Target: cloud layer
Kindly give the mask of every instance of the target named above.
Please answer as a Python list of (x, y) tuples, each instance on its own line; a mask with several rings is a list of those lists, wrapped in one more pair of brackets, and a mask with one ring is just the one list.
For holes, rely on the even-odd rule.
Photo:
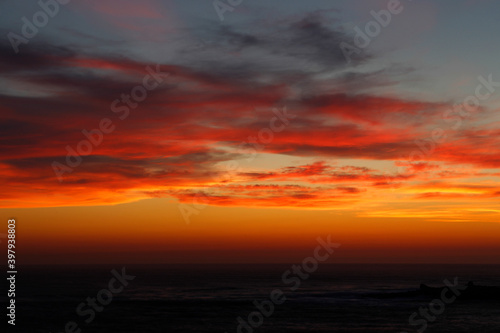
[[(465, 114), (453, 109), (454, 102), (440, 98), (425, 100), (399, 89), (401, 82), (412, 79), (416, 68), (406, 68), (393, 64), (382, 67), (373, 65), (380, 55), (364, 52), (353, 65), (347, 63), (338, 45), (349, 36), (324, 14), (315, 13), (246, 31), (223, 25), (208, 25), (205, 33), (211, 41), (195, 48), (187, 43), (176, 43), (174, 56), (157, 63), (108, 50), (99, 52), (39, 39), (16, 56), (8, 44), (0, 45), (1, 92), (0, 125), (2, 136), (0, 168), (3, 188), (2, 207), (26, 207), (113, 204), (160, 196), (171, 197), (187, 204), (197, 198), (210, 205), (235, 206), (295, 207), (321, 209), (350, 206), (372, 201), (380, 193), (391, 193), (390, 201), (418, 200), (425, 201), (498, 200), (500, 191), (498, 184), (500, 164), (500, 123), (493, 121), (496, 110), (482, 105), (476, 112)], [(81, 132), (99, 128), (102, 119), (110, 119), (114, 127), (75, 168), (67, 164), (68, 146), (76, 151), (80, 142), (89, 139)], [(164, 75), (160, 85), (148, 92), (145, 100), (134, 100), (134, 87), (143, 84), (148, 68), (159, 68)], [(104, 3), (94, 10), (103, 15), (112, 15), (115, 21), (131, 12), (110, 13)], [(69, 167), (60, 178), (54, 170), (54, 162)], [(144, 9), (141, 13), (154, 20), (156, 12)], [(122, 25), (120, 29), (141, 29), (136, 25)], [(289, 165), (277, 167), (276, 161), (289, 161)], [(442, 134), (435, 140), (436, 131)]]

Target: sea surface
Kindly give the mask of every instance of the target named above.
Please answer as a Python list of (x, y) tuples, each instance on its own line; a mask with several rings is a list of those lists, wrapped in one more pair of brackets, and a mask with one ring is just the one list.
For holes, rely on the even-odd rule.
[[(427, 308), (432, 298), (424, 296), (401, 296), (404, 292), (417, 290), (422, 282), (431, 286), (444, 286), (444, 279), (464, 285), (471, 280), (477, 285), (500, 286), (500, 265), (433, 265), (321, 264), (309, 273), (300, 276), (290, 271), (284, 281), (283, 274), (291, 269), (292, 265), (242, 265), (167, 265), (145, 266), (130, 265), (65, 267), (59, 266), (19, 266), (16, 287), (16, 328), (8, 327), (8, 332), (114, 332), (118, 333), (173, 332), (408, 332), (435, 332), (500, 333), (500, 300), (457, 300), (447, 305), (432, 321), (427, 320), (426, 326), (409, 324), (409, 317), (421, 307)], [(103, 289), (108, 289), (113, 269), (121, 273), (123, 266), (127, 275), (135, 276), (121, 292), (116, 292), (90, 321), (90, 315), (77, 315), (76, 310), (79, 305), (96, 296)], [(279, 304), (272, 303), (269, 298), (274, 289), (275, 295), (282, 292)], [(262, 315), (255, 303), (266, 304)], [(2, 304), (6, 304), (6, 297), (2, 292)], [(102, 291), (103, 301), (109, 293)], [(89, 309), (87, 304), (81, 309)]]

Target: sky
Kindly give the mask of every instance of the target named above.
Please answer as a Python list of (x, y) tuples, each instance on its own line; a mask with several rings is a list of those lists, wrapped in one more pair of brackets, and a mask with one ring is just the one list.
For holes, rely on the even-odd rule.
[(341, 245), (331, 262), (384, 263), (500, 263), (500, 70), (498, 63), (499, 2), (493, 1), (320, 1), (217, 1), (102, 0), (47, 2), (6, 0), (0, 3), (0, 178), (1, 184), (0, 217), (17, 219), (20, 258), (29, 264), (104, 263), (210, 263), (295, 262), (313, 251), (317, 237), (328, 237)]

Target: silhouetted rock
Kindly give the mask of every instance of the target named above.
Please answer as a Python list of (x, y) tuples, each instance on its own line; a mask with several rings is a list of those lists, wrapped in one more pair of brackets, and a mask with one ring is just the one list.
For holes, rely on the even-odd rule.
[[(482, 286), (476, 285), (470, 280), (466, 286), (461, 286), (457, 287), (459, 294), (456, 299), (465, 300), (500, 300), (500, 287), (496, 286)], [(440, 299), (443, 294), (443, 290), (450, 288), (446, 286), (442, 287), (432, 287), (421, 283), (420, 288), (413, 291), (399, 292), (368, 294), (364, 296), (376, 298), (395, 298), (428, 297), (430, 300), (435, 298)], [(450, 290), (447, 293), (449, 298), (453, 294)]]

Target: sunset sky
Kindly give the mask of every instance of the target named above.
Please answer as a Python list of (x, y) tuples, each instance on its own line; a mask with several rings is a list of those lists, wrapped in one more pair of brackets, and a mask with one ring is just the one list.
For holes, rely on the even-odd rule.
[[(375, 12), (388, 9), (388, 1), (276, 1), (246, 0), (219, 14), (212, 1), (106, 0), (72, 1), (62, 6), (35, 35), (12, 47), (12, 32), (21, 37), (25, 17), (30, 21), (41, 8), (37, 1), (1, 1), (0, 6), (0, 75), (1, 180), (0, 217), (17, 219), (20, 261), (27, 263), (131, 263), (294, 262), (312, 252), (318, 237), (328, 237), (341, 245), (330, 262), (500, 263), (500, 44), (498, 40), (500, 3), (493, 1), (402, 1), (389, 23), (360, 47), (355, 42)], [(355, 47), (348, 61), (341, 45)]]

